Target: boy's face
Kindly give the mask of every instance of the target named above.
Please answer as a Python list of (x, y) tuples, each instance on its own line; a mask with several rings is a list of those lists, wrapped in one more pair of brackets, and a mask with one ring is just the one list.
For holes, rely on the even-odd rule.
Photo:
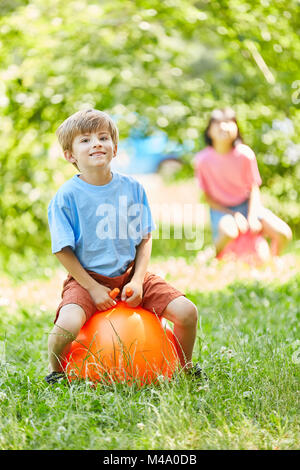
[(64, 153), (65, 158), (72, 163), (76, 163), (79, 170), (83, 173), (97, 168), (105, 170), (109, 168), (112, 158), (116, 156), (117, 150), (117, 146), (113, 143), (112, 138), (107, 128), (102, 128), (92, 133), (80, 134), (74, 138), (72, 146), (72, 151), (66, 150)]

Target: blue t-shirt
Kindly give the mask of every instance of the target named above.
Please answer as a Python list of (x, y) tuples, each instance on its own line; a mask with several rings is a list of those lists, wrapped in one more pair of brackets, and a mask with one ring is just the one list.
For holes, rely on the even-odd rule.
[(109, 277), (114, 277), (123, 274), (130, 263), (135, 259), (137, 247), (145, 236), (155, 229), (145, 190), (141, 184), (133, 178), (114, 172), (112, 179), (108, 184), (100, 186), (90, 184), (75, 176), (62, 185), (51, 201), (48, 208), (48, 218), (51, 236), (52, 252), (56, 253), (66, 246), (71, 247), (83, 267), (87, 269)]

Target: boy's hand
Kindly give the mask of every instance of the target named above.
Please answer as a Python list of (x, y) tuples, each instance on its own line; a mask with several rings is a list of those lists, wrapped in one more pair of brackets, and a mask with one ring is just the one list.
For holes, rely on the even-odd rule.
[(124, 287), (122, 291), (121, 300), (126, 302), (130, 307), (136, 307), (141, 303), (143, 294), (143, 288), (141, 283), (139, 283), (131, 281), (127, 284)]
[(251, 214), (248, 218), (249, 227), (251, 231), (251, 232), (255, 233), (259, 233), (262, 229), (262, 225), (258, 218), (255, 216), (251, 216)]
[(246, 233), (249, 228), (248, 222), (246, 218), (242, 213), (238, 212), (237, 211), (234, 215), (235, 222), (236, 222), (239, 232), (244, 233)]
[(111, 289), (108, 288), (100, 284), (96, 283), (92, 286), (92, 287), (88, 289), (88, 291), (97, 307), (99, 311), (103, 311), (111, 308), (116, 305), (116, 303), (114, 299), (110, 297), (110, 295)]

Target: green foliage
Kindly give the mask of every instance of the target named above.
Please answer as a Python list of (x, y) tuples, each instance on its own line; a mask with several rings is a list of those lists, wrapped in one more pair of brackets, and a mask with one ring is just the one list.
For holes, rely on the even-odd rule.
[[(125, 136), (141, 115), (149, 118), (150, 128), (161, 127), (172, 137), (181, 142), (187, 139), (193, 141), (195, 152), (204, 146), (202, 134), (209, 113), (216, 106), (231, 105), (235, 107), (245, 140), (256, 152), (265, 185), (272, 189), (278, 180), (289, 178), (291, 189), (276, 194), (280, 201), (297, 200), (296, 170), (300, 151), (295, 146), (299, 141), (300, 130), (298, 65), (299, 61), (299, 39), (297, 17), (297, 1), (263, 1), (227, 0), (220, 1), (192, 0), (173, 0), (162, 2), (158, 0), (114, 1), (13, 0), (1, 2), (0, 31), (0, 113), (1, 117), (0, 140), (0, 165), (2, 177), (0, 184), (0, 222), (2, 253), (14, 252), (23, 253), (28, 249), (40, 252), (49, 243), (46, 209), (51, 196), (71, 170), (63, 163), (54, 134), (57, 127), (67, 116), (83, 107), (90, 106), (105, 110), (118, 117), (121, 137)], [(284, 121), (288, 128), (286, 133), (279, 121)]]

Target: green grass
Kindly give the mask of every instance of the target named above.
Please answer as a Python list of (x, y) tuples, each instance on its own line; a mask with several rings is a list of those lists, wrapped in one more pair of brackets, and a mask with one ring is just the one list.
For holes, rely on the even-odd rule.
[[(14, 283), (22, 282), (33, 279), (48, 279), (60, 265), (55, 256), (51, 254), (50, 240), (43, 247), (39, 247), (39, 251), (35, 251), (30, 248), (26, 248), (23, 253), (12, 252), (12, 250), (6, 250), (2, 246), (0, 252), (0, 273), (5, 273), (6, 276), (9, 276)], [(157, 233), (157, 238), (153, 239), (152, 260), (159, 259), (165, 259), (169, 257), (184, 257), (187, 261), (191, 261), (197, 256), (198, 250), (186, 250), (186, 244), (194, 242), (196, 238), (185, 238), (185, 233), (182, 229), (182, 239), (176, 239), (174, 235), (176, 228), (171, 225), (169, 238), (166, 238), (168, 234), (164, 234), (162, 226), (158, 226)], [(204, 234), (204, 247), (211, 243), (211, 234), (208, 226)], [(195, 230), (194, 227), (187, 227), (185, 232), (193, 234)]]
[(183, 376), (169, 382), (140, 389), (123, 385), (91, 387), (87, 382), (73, 383), (70, 387), (63, 385), (49, 386), (42, 380), (47, 372), (47, 337), (52, 327), (53, 312), (44, 312), (36, 305), (21, 305), (17, 313), (8, 314), (6, 306), (0, 307), (0, 449), (213, 449), (299, 449), (299, 365), (297, 352), (300, 348), (299, 333), (299, 289), (300, 279), (298, 275), (284, 285), (249, 283), (232, 285), (223, 290), (208, 293), (190, 292), (186, 295), (197, 304), (200, 315), (194, 358), (203, 364), (210, 381), (196, 385)]
[[(47, 245), (40, 247), (39, 252), (35, 252), (31, 249), (25, 249), (23, 253), (14, 253), (10, 250), (0, 250), (0, 274), (3, 273), (11, 279), (15, 284), (34, 279), (46, 280), (53, 276), (56, 270), (61, 266), (55, 256), (51, 254), (50, 240)], [(157, 232), (158, 238), (153, 238), (151, 261), (162, 261), (171, 257), (176, 258), (183, 258), (188, 262), (193, 262), (198, 254), (198, 250), (187, 249), (187, 244), (192, 244), (196, 240), (186, 238), (183, 230), (181, 239), (176, 239), (174, 235), (176, 232), (176, 227), (170, 226), (170, 235), (169, 239), (165, 238), (162, 226), (158, 226)], [(204, 249), (212, 244), (211, 232), (209, 226), (206, 226), (203, 236), (203, 245), (200, 249)], [(292, 252), (300, 256), (300, 240), (293, 240), (286, 249), (285, 252)], [(195, 227), (186, 227), (186, 233), (194, 233)]]
[[(162, 226), (159, 226), (157, 230), (158, 238), (153, 240), (152, 247), (152, 253), (151, 258), (152, 260), (159, 259), (165, 259), (169, 257), (174, 257), (176, 258), (181, 257), (185, 258), (187, 262), (193, 261), (198, 254), (199, 248), (197, 249), (187, 249), (187, 244), (192, 244), (196, 241), (195, 232), (195, 227), (186, 227), (186, 233), (191, 233), (192, 236), (189, 240), (185, 235), (184, 230), (178, 232), (183, 236), (180, 238), (176, 239), (176, 227), (172, 226), (170, 228), (170, 232), (167, 231), (165, 235)], [(200, 245), (203, 240), (203, 245), (200, 249), (203, 249), (212, 243), (211, 230), (207, 227), (202, 235), (203, 239), (199, 240)], [(170, 234), (169, 239), (165, 237)]]

